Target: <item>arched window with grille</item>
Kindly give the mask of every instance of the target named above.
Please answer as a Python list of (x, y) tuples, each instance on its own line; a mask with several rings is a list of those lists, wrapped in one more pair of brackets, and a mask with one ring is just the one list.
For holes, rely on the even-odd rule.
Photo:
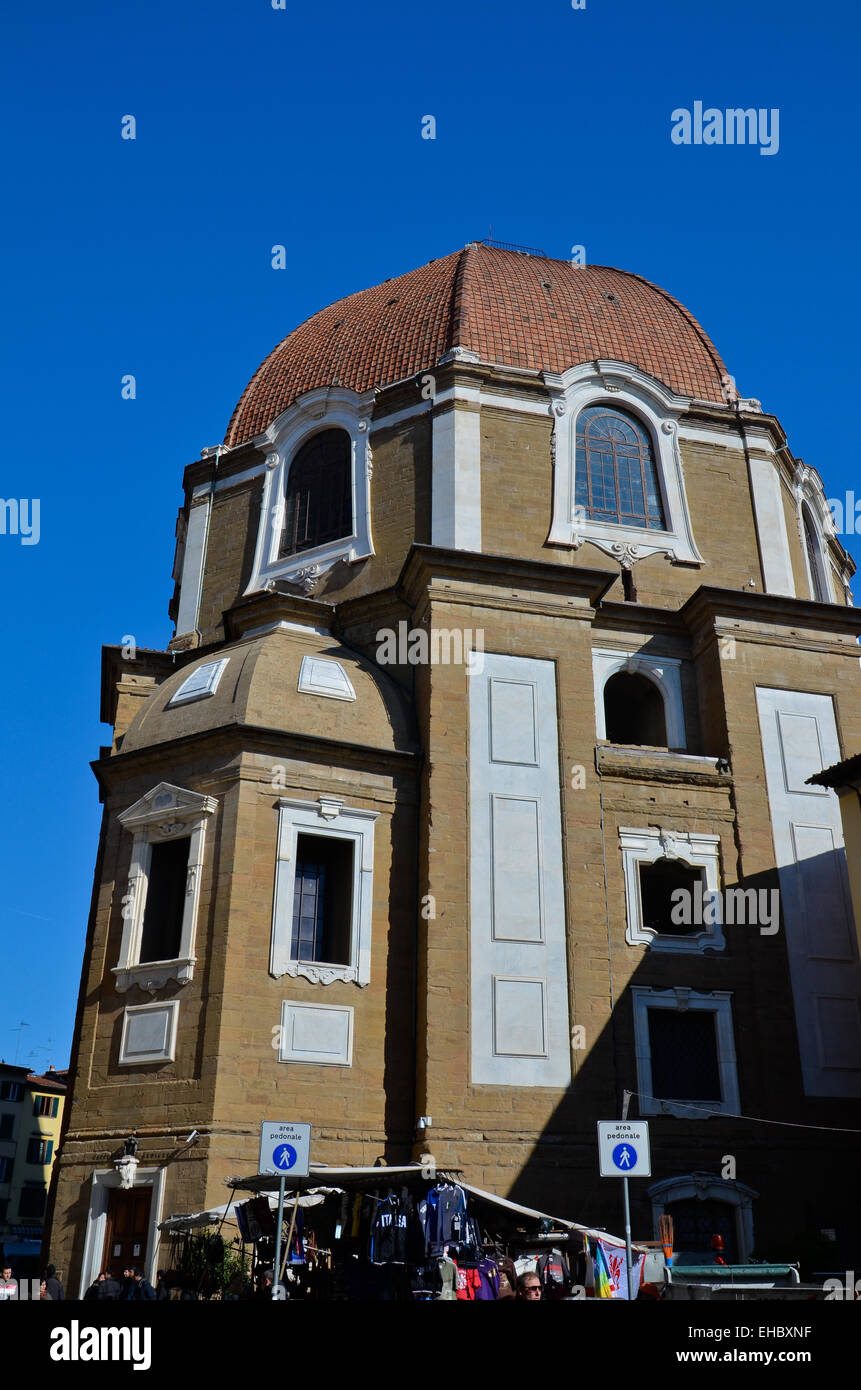
[(352, 534), (353, 527), (351, 461), (352, 453), (350, 436), (343, 429), (328, 429), (315, 434), (299, 449), (291, 463), (286, 483), (284, 522), (280, 550), (281, 557), (296, 554)]
[(576, 503), (582, 514), (592, 520), (647, 529), (666, 530), (666, 523), (652, 444), (646, 429), (630, 414), (601, 405), (591, 405), (582, 410), (577, 417), (576, 450)]

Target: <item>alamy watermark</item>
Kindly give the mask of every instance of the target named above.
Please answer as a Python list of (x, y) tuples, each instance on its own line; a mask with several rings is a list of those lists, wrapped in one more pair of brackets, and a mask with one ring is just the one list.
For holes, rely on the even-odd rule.
[(779, 108), (773, 108), (733, 108), (722, 110), (712, 107), (704, 108), (702, 100), (693, 102), (693, 109), (675, 108), (671, 114), (671, 141), (678, 145), (759, 145), (760, 155), (773, 155), (779, 152)]
[(480, 674), (484, 667), (484, 629), (434, 628), (429, 631), (424, 628), (410, 628), (405, 619), (397, 624), (397, 631), (391, 628), (379, 629), (376, 634), (377, 647), (376, 659), (380, 665), (465, 665), (470, 674)]
[(722, 890), (705, 890), (701, 881), (696, 881), (693, 890), (678, 888), (671, 893), (672, 908), (670, 918), (673, 925), (696, 926), (713, 926), (717, 924), (758, 926), (760, 935), (771, 936), (779, 931), (779, 890), (733, 888)]
[(0, 535), (18, 535), (22, 545), (35, 545), (39, 543), (40, 535), (40, 499), (0, 499)]

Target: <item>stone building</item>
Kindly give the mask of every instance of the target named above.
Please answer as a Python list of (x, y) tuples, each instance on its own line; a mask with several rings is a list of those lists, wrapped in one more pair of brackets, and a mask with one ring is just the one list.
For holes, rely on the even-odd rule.
[[(680, 1245), (697, 1250), (720, 1231), (732, 1256), (789, 1254), (831, 1237), (834, 1268), (858, 1239), (857, 1137), (814, 1127), (861, 1128), (861, 974), (835, 795), (805, 779), (861, 745), (857, 613), (848, 590), (854, 565), (836, 536), (819, 473), (794, 456), (777, 418), (739, 394), (714, 344), (684, 306), (639, 275), (476, 243), (319, 311), (273, 349), (242, 394), (223, 441), (185, 469), (168, 651), (104, 649), (101, 714), (115, 735), (94, 765), (104, 808), (74, 1047), (74, 1082), (54, 1193), (52, 1250), (83, 1288), (99, 1266), (137, 1251), (154, 1267), (159, 1219), (225, 1201), (227, 1175), (255, 1171), (260, 1120), (311, 1121), (314, 1161), (342, 1164), (406, 1161), (427, 1151), (483, 1188), (579, 1220), (619, 1227), (619, 1191), (597, 1175), (595, 1121), (619, 1116), (623, 1093), (652, 1124), (653, 1177), (632, 1184), (634, 1236), (649, 1238), (662, 1211), (673, 1213)], [(133, 1131), (140, 1146), (124, 1189), (117, 1161)]]
[(0, 1259), (23, 1277), (35, 1277), (40, 1271), (44, 1218), (53, 1165), (55, 1161), (69, 1074), (50, 1065), (44, 1075), (0, 1060)]

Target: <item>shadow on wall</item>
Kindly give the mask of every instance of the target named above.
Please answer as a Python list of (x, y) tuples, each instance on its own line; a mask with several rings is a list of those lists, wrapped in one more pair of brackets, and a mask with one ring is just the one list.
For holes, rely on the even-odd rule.
[[(633, 1238), (657, 1239), (657, 1220), (665, 1209), (673, 1215), (679, 1237), (697, 1250), (708, 1249), (707, 1236), (722, 1233), (729, 1252), (760, 1258), (810, 1260), (811, 1270), (852, 1268), (861, 1242), (861, 1215), (857, 1179), (861, 1154), (861, 1133), (836, 1133), (816, 1126), (861, 1130), (861, 1099), (805, 1097), (783, 913), (775, 932), (772, 921), (724, 923), (725, 949), (686, 953), (613, 946), (614, 979), (626, 969), (625, 951), (641, 958), (618, 992), (609, 1022), (595, 1033), (572, 1017), (572, 1083), (507, 1194), (511, 1200), (620, 1234), (624, 1227), (621, 1184), (598, 1175), (596, 1121), (621, 1117), (624, 1090), (633, 1092), (627, 1117), (650, 1120), (652, 1176), (630, 1181)], [(754, 891), (767, 917), (779, 882), (776, 870), (728, 887)], [(834, 854), (805, 865), (807, 882), (821, 882), (835, 873)], [(814, 960), (796, 983), (802, 994), (816, 986)], [(793, 1128), (733, 1117), (739, 1114), (812, 1127)], [(824, 1039), (814, 1032), (805, 1048), (822, 1048)], [(821, 1233), (833, 1230), (836, 1242)]]

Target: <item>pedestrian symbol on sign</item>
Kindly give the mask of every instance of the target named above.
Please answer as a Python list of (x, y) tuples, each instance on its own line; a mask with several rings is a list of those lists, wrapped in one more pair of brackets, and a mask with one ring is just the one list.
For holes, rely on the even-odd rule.
[(615, 1165), (622, 1171), (629, 1171), (636, 1165), (637, 1159), (637, 1154), (633, 1146), (628, 1143), (623, 1143), (615, 1146), (612, 1152), (612, 1159)]
[(281, 1171), (287, 1171), (296, 1163), (297, 1155), (296, 1150), (290, 1145), (285, 1143), (277, 1146), (273, 1154), (273, 1161), (277, 1169)]

